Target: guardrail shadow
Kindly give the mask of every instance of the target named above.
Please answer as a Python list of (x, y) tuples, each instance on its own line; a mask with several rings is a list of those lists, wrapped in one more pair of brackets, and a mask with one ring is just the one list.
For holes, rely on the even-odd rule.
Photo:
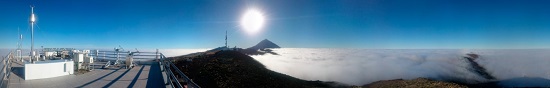
[(166, 84), (162, 81), (164, 80), (162, 75), (162, 71), (160, 69), (160, 65), (157, 63), (152, 63), (150, 68), (149, 71), (147, 83), (146, 88), (164, 88), (167, 87), (163, 84)]
[(12, 68), (11, 71), (13, 73), (17, 76), (23, 79), (24, 79), (25, 75), (24, 77), (24, 67), (10, 67)]
[(132, 81), (128, 86), (127, 88), (133, 88), (133, 87), (137, 81), (143, 71), (143, 70), (145, 66), (141, 66), (140, 70), (138, 72)]
[(94, 80), (89, 82), (77, 87), (77, 88), (81, 88), (91, 84), (100, 80), (116, 72), (121, 69), (123, 68), (121, 66), (120, 68), (113, 71), (105, 75)]

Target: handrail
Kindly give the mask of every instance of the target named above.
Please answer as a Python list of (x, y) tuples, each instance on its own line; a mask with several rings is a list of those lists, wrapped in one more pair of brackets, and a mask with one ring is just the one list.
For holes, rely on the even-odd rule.
[(180, 72), (182, 71), (178, 69), (177, 66), (176, 67), (173, 63), (169, 62), (174, 68), (176, 72), (177, 72), (184, 77), (185, 81), (189, 83), (187, 84), (191, 84), (193, 86), (200, 88), (200, 87), (189, 78), (188, 79), (188, 75), (187, 77), (183, 72)]
[[(169, 60), (164, 54), (157, 51), (158, 52), (139, 52), (139, 54), (134, 54), (133, 57), (134, 60), (141, 59), (145, 59), (158, 60), (161, 70), (161, 71), (165, 72), (167, 78), (166, 79), (168, 84), (173, 88), (186, 88), (182, 85), (178, 79), (179, 78), (183, 78), (186, 83), (187, 81), (187, 87), (190, 88), (202, 88), (199, 86), (192, 80), (187, 76), (173, 63), (172, 64), (172, 60)], [(126, 52), (106, 51), (102, 51), (96, 50), (94, 51), (89, 53), (90, 56), (96, 56), (95, 59), (99, 60), (103, 59), (104, 60), (108, 60), (109, 62), (105, 64), (105, 66), (110, 65), (111, 60), (115, 60), (118, 56), (119, 60), (125, 60), (127, 55), (130, 53)], [(177, 76), (175, 75), (179, 75), (179, 77)]]
[[(174, 86), (172, 81), (170, 77), (169, 78), (170, 74), (167, 72), (165, 72), (166, 76), (168, 76), (166, 80), (167, 80), (167, 83), (169, 83), (171, 87), (171, 88), (175, 88), (175, 86)], [(166, 69), (165, 65), (163, 65), (163, 63), (164, 61), (159, 60), (159, 62), (158, 62), (161, 68), (161, 72), (162, 70), (163, 72), (167, 70)]]
[(184, 78), (185, 82), (188, 82), (187, 87), (192, 88), (202, 88), (199, 86), (192, 80), (187, 76), (174, 64), (169, 60), (167, 60), (166, 56), (164, 56), (161, 52), (160, 55), (160, 59), (161, 63), (165, 63), (163, 64), (164, 66), (162, 67), (165, 67), (166, 74), (169, 75), (168, 78), (171, 85), (172, 83), (172, 87), (174, 87), (173, 82), (171, 81), (175, 81), (178, 88), (184, 88), (180, 83), (178, 79), (178, 76), (177, 78), (172, 70), (172, 69), (177, 72), (180, 76)]
[[(169, 73), (171, 77), (171, 80), (175, 81), (175, 82), (178, 87), (179, 88), (184, 88), (180, 83), (176, 76), (174, 74), (171, 70), (167, 70), (167, 73)], [(167, 68), (170, 68), (169, 65), (164, 65), (167, 66), (169, 67)]]
[[(128, 52), (120, 52), (116, 53), (116, 51), (94, 51), (94, 53), (90, 53), (89, 55), (91, 56), (95, 56), (96, 59), (101, 60), (113, 60), (117, 59), (117, 57), (121, 60), (125, 60), (127, 58)], [(157, 58), (154, 56), (158, 56), (160, 55), (156, 53), (158, 52), (140, 52), (137, 54), (132, 55), (134, 60), (150, 59), (152, 60)]]
[(11, 65), (10, 61), (13, 56), (12, 53), (13, 55), (13, 50), (12, 50), (8, 53), (9, 54), (4, 57), (3, 58), (2, 62), (4, 66), (2, 66), (2, 69), (0, 74), (3, 74), (1, 75), (2, 77), (0, 83), (0, 87), (5, 88), (7, 88), (9, 84), (9, 76), (11, 72), (9, 71), (11, 71), (10, 67)]
[[(181, 85), (179, 81), (176, 76), (175, 76), (171, 70), (169, 65), (165, 65), (168, 64), (165, 60), (164, 62), (164, 57), (163, 59), (161, 54), (161, 63), (163, 63), (162, 67), (166, 68), (164, 70), (166, 73), (168, 77), (168, 80), (172, 87), (173, 88), (177, 88), (175, 87), (180, 88), (184, 88), (183, 85)], [(176, 84), (177, 85), (174, 85), (174, 81)]]

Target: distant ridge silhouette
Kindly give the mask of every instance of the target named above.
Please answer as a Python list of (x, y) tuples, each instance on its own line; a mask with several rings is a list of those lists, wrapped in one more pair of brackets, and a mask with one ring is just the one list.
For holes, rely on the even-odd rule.
[(250, 55), (263, 55), (267, 53), (274, 55), (278, 55), (278, 54), (274, 52), (270, 49), (267, 48), (282, 48), (276, 44), (272, 42), (267, 39), (265, 39), (263, 40), (256, 45), (249, 48), (243, 49), (242, 48), (236, 49), (238, 51), (245, 54)]
[(256, 45), (252, 47), (246, 49), (248, 49), (255, 50), (269, 48), (282, 48), (276, 44), (272, 42), (267, 39), (265, 39), (263, 40)]

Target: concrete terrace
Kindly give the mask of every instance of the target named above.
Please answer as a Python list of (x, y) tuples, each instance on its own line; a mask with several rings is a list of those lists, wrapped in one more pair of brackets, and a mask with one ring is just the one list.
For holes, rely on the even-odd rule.
[(166, 86), (164, 82), (163, 75), (164, 73), (162, 72), (158, 62), (156, 63), (141, 64), (131, 69), (119, 68), (100, 69), (100, 64), (94, 65), (95, 70), (83, 74), (71, 75), (57, 77), (44, 79), (28, 80), (24, 80), (22, 74), (24, 70), (22, 62), (14, 62), (12, 65), (13, 69), (11, 74), (9, 83), (9, 87), (16, 88), (73, 88), (77, 87), (90, 88), (97, 88), (101, 87), (103, 88), (107, 87), (114, 88), (165, 88)]

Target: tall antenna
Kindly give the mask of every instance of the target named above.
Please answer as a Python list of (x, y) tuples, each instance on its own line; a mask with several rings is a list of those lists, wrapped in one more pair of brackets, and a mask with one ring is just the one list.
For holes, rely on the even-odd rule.
[(20, 32), (20, 28), (18, 26), (18, 34), (19, 40), (17, 44), (18, 49), (17, 47), (18, 50), (21, 49), (21, 45), (22, 41), (21, 43), (22, 38), (22, 34)]
[(34, 25), (36, 20), (34, 12), (34, 6), (31, 5), (31, 15), (30, 19), (31, 29), (31, 56), (30, 60), (31, 58), (30, 62), (31, 61), (34, 59), (35, 59), (36, 54), (35, 56), (34, 45)]
[(17, 51), (17, 56), (19, 56), (18, 60), (19, 59), (22, 60), (22, 53), (21, 49), (22, 45), (22, 41), (23, 37), (21, 33), (20, 34), (20, 29), (18, 26), (18, 35), (19, 39), (17, 47), (18, 47), (16, 51)]
[(225, 36), (225, 47), (228, 48), (227, 43), (227, 31), (226, 29)]

